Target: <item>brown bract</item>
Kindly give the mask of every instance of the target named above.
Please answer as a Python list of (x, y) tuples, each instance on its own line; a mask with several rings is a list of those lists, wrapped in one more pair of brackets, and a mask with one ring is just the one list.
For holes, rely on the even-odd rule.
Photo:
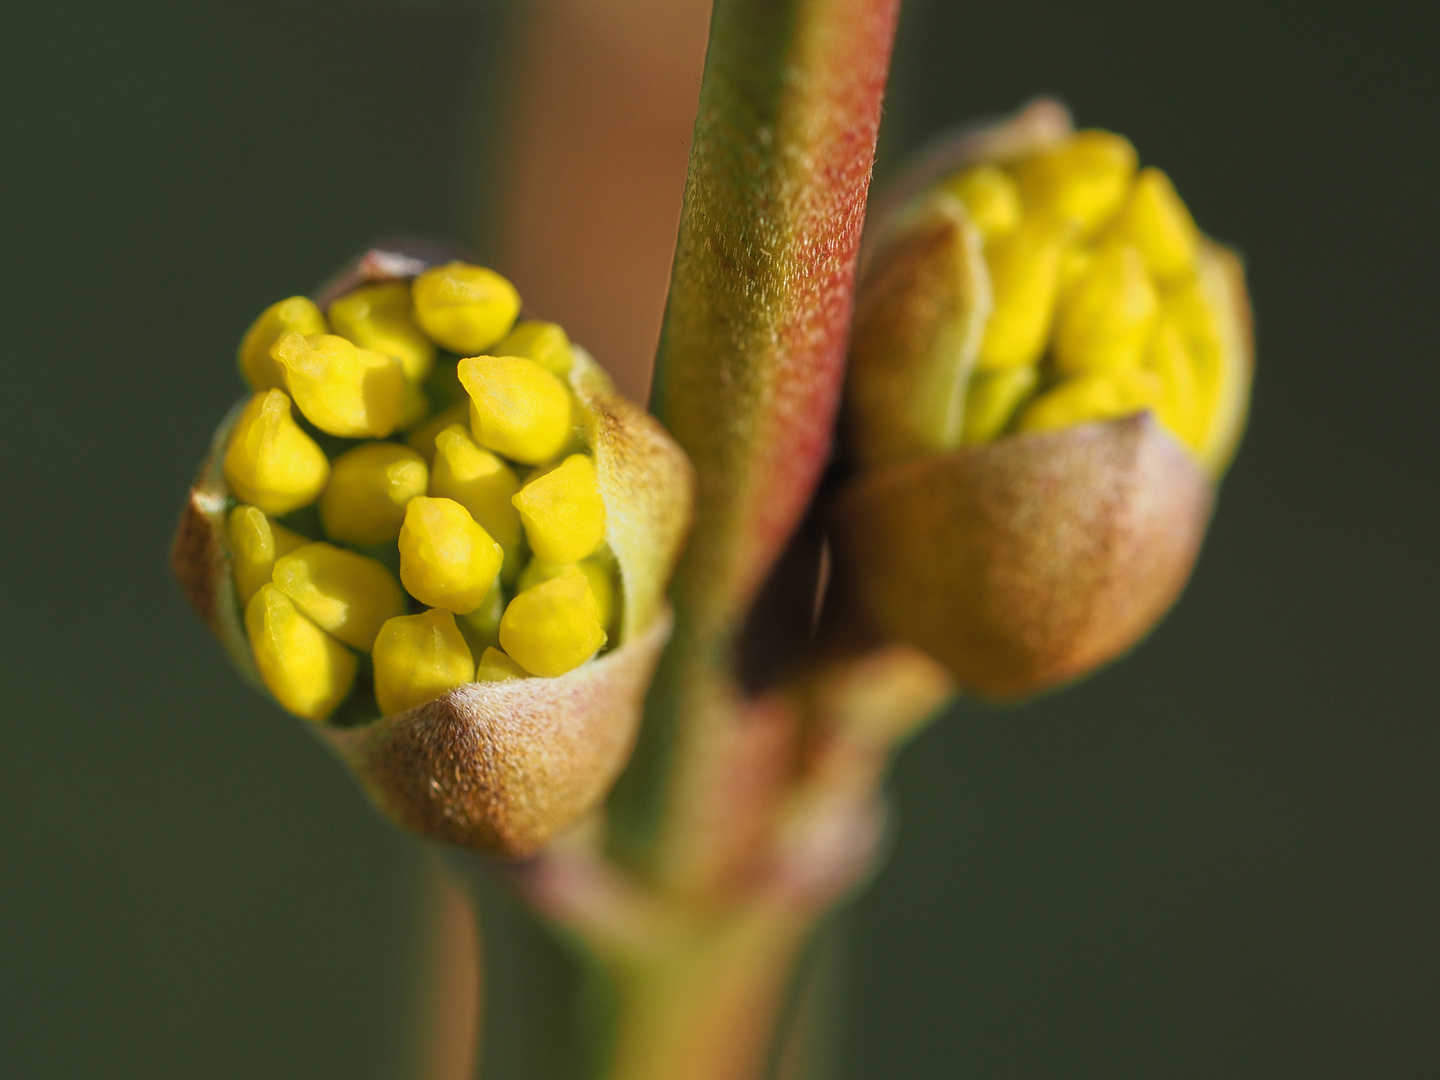
[(599, 803), (628, 759), (633, 746), (645, 691), (672, 624), (668, 611), (652, 621), (646, 632), (614, 651), (559, 677), (470, 684), (408, 711), (353, 728), (322, 727), (323, 736), (350, 765), (377, 806), (400, 826), (444, 842), (514, 857), (529, 856)]
[(1115, 657), (1138, 641), (1179, 596), (1196, 557), (1212, 507), (1213, 485), (1203, 470), (1148, 414), (953, 450), (862, 473), (839, 492), (830, 513), (838, 586), (882, 636), (919, 646), (949, 668), (965, 688), (991, 697), (1016, 697), (1057, 685)]
[(870, 262), (852, 321), (849, 371), (840, 426), (848, 459), (862, 467), (898, 461), (959, 442), (963, 419), (965, 390), (991, 307), (990, 283), (983, 259), (982, 238), (957, 199), (940, 192), (907, 212), (904, 229), (895, 229), (883, 252)]
[[(401, 714), (383, 718), (340, 710), (346, 725), (322, 724), (316, 728), (353, 768), (379, 807), (400, 824), (436, 839), (511, 856), (527, 856), (599, 803), (624, 765), (638, 730), (644, 693), (672, 626), (664, 593), (693, 516), (694, 478), (686, 456), (653, 417), (617, 393), (604, 371), (578, 347), (570, 381), (579, 404), (578, 427), (593, 456), (607, 516), (606, 538), (620, 569), (622, 608), (614, 650), (558, 678), (471, 684)], [(171, 553), (172, 570), (191, 604), (210, 626), (238, 670), (256, 686), (260, 686), (231, 573), (226, 513), (236, 503), (224, 480), (221, 458), (241, 403), (220, 423), (183, 511)], [(353, 285), (386, 279), (387, 266), (408, 277), (431, 262), (406, 252), (368, 251), (341, 280)]]

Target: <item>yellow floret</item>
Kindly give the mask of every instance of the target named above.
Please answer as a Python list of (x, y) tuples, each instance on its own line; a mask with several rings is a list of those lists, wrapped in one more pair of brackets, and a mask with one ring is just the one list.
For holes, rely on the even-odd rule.
[(984, 330), (976, 365), (983, 371), (1035, 364), (1044, 349), (1054, 311), (1059, 263), (1070, 230), (1067, 225), (1043, 218), (1026, 221), (1018, 230), (990, 245), (986, 255), (995, 306)]
[(1020, 404), (1036, 387), (1039, 376), (1036, 368), (1025, 366), (974, 376), (967, 392), (962, 441), (967, 444), (983, 443), (994, 439), (1005, 430)]
[(473, 655), (456, 625), (454, 615), (446, 610), (432, 609), (416, 615), (392, 618), (381, 627), (375, 641), (373, 655), (376, 700), (383, 714), (392, 715), (437, 698), (455, 688), (471, 682), (474, 676)]
[(1172, 320), (1164, 319), (1146, 357), (1146, 366), (1158, 376), (1162, 388), (1156, 407), (1157, 418), (1185, 444), (1197, 450), (1201, 447), (1203, 437), (1202, 408), (1196, 370), (1183, 336)]
[(291, 401), (281, 390), (258, 391), (245, 406), (232, 431), (223, 462), (224, 475), (232, 491), (240, 499), (256, 506), (267, 514), (282, 515), (313, 502), (325, 487), (330, 471), (329, 463), (322, 451), (291, 417)]
[(1138, 248), (1114, 243), (1096, 254), (1086, 274), (1070, 289), (1057, 315), (1053, 351), (1056, 368), (1062, 375), (1138, 367), (1152, 338), (1159, 310), (1159, 298)]
[(326, 534), (333, 540), (363, 545), (372, 545), (392, 542), (398, 537), (407, 504), (412, 498), (426, 493), (429, 475), (424, 459), (411, 448), (388, 442), (373, 442), (356, 447), (339, 456), (333, 463), (330, 481), (320, 499), (319, 511)]
[(478, 655), (488, 647), (499, 645), (499, 625), (509, 598), (503, 584), (491, 588), (480, 605), (472, 611), (455, 616), (457, 624), (474, 654)]
[(457, 402), (431, 417), (406, 435), (406, 444), (429, 460), (435, 454), (435, 439), (439, 432), (455, 424), (468, 425), (471, 407), (468, 395), (464, 400)]
[(1153, 373), (1137, 369), (1124, 369), (1116, 371), (1086, 374), (1067, 379), (1038, 397), (1023, 410), (1017, 422), (1017, 429), (1022, 432), (1053, 431), (1088, 422), (1113, 419), (1130, 415), (1153, 407), (1160, 397), (1160, 381)]
[(556, 323), (533, 320), (520, 322), (493, 350), (496, 355), (522, 357), (533, 360), (552, 373), (562, 378), (568, 376), (572, 365), (571, 343), (564, 329)]
[(1116, 239), (1135, 245), (1143, 254), (1148, 268), (1155, 277), (1166, 281), (1183, 275), (1194, 269), (1199, 239), (1198, 230), (1188, 210), (1164, 172), (1154, 168), (1146, 168), (1139, 173), (1126, 204), (1110, 232)]
[(614, 611), (614, 585), (611, 570), (597, 559), (585, 559), (578, 563), (564, 564), (545, 563), (539, 560), (531, 560), (520, 575), (516, 585), (517, 591), (523, 591), (549, 580), (567, 576), (578, 571), (586, 577), (595, 600), (599, 620), (602, 628), (609, 629)]
[(564, 674), (589, 659), (607, 641), (595, 600), (585, 574), (578, 572), (547, 581), (517, 595), (509, 604), (500, 625), (500, 641), (507, 654), (529, 673), (549, 677)]
[(382, 623), (405, 612), (405, 600), (398, 584), (389, 570), (377, 561), (325, 543), (318, 542), (305, 545), (277, 559), (273, 572), (273, 584), (293, 601), (300, 611), (324, 630), (346, 644), (368, 652)]
[(1165, 320), (1173, 322), (1182, 335), (1196, 373), (1199, 407), (1197, 452), (1211, 469), (1218, 473), (1228, 460), (1245, 413), (1248, 379), (1239, 350), (1234, 343), (1228, 343), (1219, 313), (1228, 301), (1221, 266), (1202, 261), (1197, 276), (1182, 280), (1166, 292), (1162, 304)]
[(271, 356), (285, 368), (288, 387), (302, 413), (319, 429), (333, 435), (352, 438), (385, 437), (397, 428), (406, 381), (399, 361), (381, 353), (360, 348), (341, 336), (325, 334), (307, 336), (288, 332), (272, 346)]
[(489, 646), (483, 652), (475, 673), (475, 682), (508, 681), (527, 678), (529, 674), (501, 650)]
[(496, 581), (503, 559), (503, 550), (458, 502), (443, 498), (416, 497), (408, 505), (399, 538), (401, 580), (411, 595), (426, 605), (465, 614), (479, 607)]
[(257, 507), (242, 504), (232, 509), (228, 519), (228, 537), (233, 579), (241, 605), (245, 605), (262, 585), (271, 582), (274, 564), (276, 559), (312, 541), (274, 522)]
[(1128, 140), (1116, 134), (1095, 130), (1080, 131), (1058, 145), (1018, 162), (1014, 169), (1027, 215), (1041, 215), (1075, 222), (1083, 235), (1093, 234), (1122, 207), (1137, 165), (1136, 152)]
[(459, 379), (472, 400), (471, 423), (476, 443), (519, 463), (535, 464), (551, 459), (564, 449), (572, 437), (570, 394), (562, 382), (535, 361), (521, 357), (478, 356), (461, 360), (458, 367)]
[(436, 436), (428, 493), (432, 496), (451, 499), (463, 506), (488, 533), (508, 551), (514, 549), (518, 543), (521, 529), (519, 513), (510, 501), (520, 488), (520, 483), (513, 470), (496, 455), (476, 445), (467, 427), (457, 424), (447, 428)]
[(304, 335), (325, 333), (328, 328), (324, 317), (317, 306), (306, 297), (297, 296), (279, 302), (266, 309), (246, 332), (239, 350), (238, 359), (242, 373), (254, 391), (285, 387), (284, 369), (271, 357), (270, 349), (279, 338), (288, 332), (297, 332)]
[(430, 338), (456, 353), (473, 355), (488, 349), (509, 332), (519, 311), (520, 299), (512, 284), (494, 271), (460, 262), (453, 262), (424, 272), (415, 279), (411, 288), (415, 319)]
[(358, 665), (356, 656), (299, 612), (293, 602), (275, 586), (266, 584), (257, 591), (246, 606), (245, 623), (254, 658), (264, 684), (284, 708), (301, 717), (317, 721), (327, 718), (351, 691)]
[(1012, 233), (1019, 225), (1022, 217), (1019, 189), (1013, 178), (993, 164), (981, 164), (965, 170), (946, 181), (943, 187), (961, 200), (973, 222), (987, 240)]
[(519, 511), (530, 547), (536, 558), (546, 563), (576, 563), (592, 553), (604, 539), (606, 521), (604, 503), (598, 486), (593, 460), (586, 454), (572, 454), (557, 466), (529, 480), (512, 500)]
[(327, 313), (334, 330), (362, 348), (376, 351), (399, 360), (407, 379), (418, 383), (428, 377), (434, 365), (435, 347), (416, 325), (412, 316), (410, 289), (407, 283), (398, 281), (360, 287), (333, 302)]

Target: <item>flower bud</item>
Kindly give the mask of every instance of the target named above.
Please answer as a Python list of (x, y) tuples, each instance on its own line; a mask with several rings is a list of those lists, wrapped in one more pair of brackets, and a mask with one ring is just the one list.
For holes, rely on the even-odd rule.
[[(665, 589), (690, 519), (694, 482), (685, 456), (651, 417), (616, 394), (604, 372), (553, 323), (514, 324), (519, 297), (491, 270), (376, 249), (321, 294), (336, 329), (352, 339), (281, 324), (271, 309), (247, 337), (247, 347), (265, 336), (285, 381), (242, 404), (222, 424), (193, 489), (171, 553), (175, 574), (240, 671), (335, 745), (377, 804), (398, 823), (439, 839), (511, 855), (528, 855), (596, 804), (629, 758), (649, 678), (670, 630)], [(406, 311), (431, 347), (506, 343), (507, 355), (464, 362), (465, 398), (402, 437), (394, 435), (403, 398), (420, 384), (401, 367), (407, 333)], [(322, 449), (291, 416), (289, 390), (307, 421), (334, 437)], [(452, 400), (453, 364), (426, 383), (442, 405)], [(538, 464), (523, 486), (515, 469)], [(320, 527), (330, 542), (310, 541)]]
[(1059, 107), (1042, 102), (1007, 122), (934, 150), (906, 186), (906, 200), (877, 220), (858, 295), (841, 431), (851, 475), (839, 487), (830, 515), (837, 587), (878, 637), (915, 644), (946, 665), (966, 688), (993, 696), (1023, 695), (1081, 675), (1135, 644), (1178, 596), (1196, 557), (1218, 482), (1237, 445), (1248, 401), (1251, 364), (1248, 300), (1236, 256), (1201, 235), (1168, 178), (1156, 168), (1140, 169), (1129, 141), (1105, 131), (1073, 132)]

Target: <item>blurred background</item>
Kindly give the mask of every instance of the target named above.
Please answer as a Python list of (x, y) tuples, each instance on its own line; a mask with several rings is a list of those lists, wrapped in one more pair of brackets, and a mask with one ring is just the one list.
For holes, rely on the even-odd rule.
[[(431, 856), (383, 822), (305, 728), (241, 686), (169, 580), (164, 561), (174, 520), (214, 424), (241, 391), (232, 354), (248, 321), (273, 299), (308, 290), (373, 237), (403, 231), (458, 239), (514, 278), (533, 309), (564, 322), (636, 393), (642, 392), (660, 315), (703, 49), (706, 5), (690, 0), (336, 0), (137, 3), (11, 4), (4, 43), (4, 406), (3, 731), (0, 777), (0, 1072), (13, 1077), (398, 1077), (412, 1058)], [(903, 754), (891, 785), (898, 830), (887, 866), (849, 911), (840, 1077), (1395, 1077), (1431, 1075), (1440, 1056), (1440, 711), (1437, 707), (1440, 342), (1436, 4), (1263, 5), (1215, 0), (970, 3), (906, 0), (877, 178), (936, 130), (1052, 92), (1069, 101), (1080, 123), (1122, 131), (1173, 178), (1204, 230), (1245, 250), (1258, 320), (1259, 371), (1250, 433), (1225, 487), (1198, 571), (1179, 608), (1132, 657), (1071, 690), (1018, 709), (958, 705)]]

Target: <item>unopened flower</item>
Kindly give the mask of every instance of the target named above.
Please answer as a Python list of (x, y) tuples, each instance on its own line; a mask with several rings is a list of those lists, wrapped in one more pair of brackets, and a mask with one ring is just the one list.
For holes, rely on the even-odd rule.
[(173, 553), (174, 572), (239, 669), (293, 713), (310, 721), (352, 766), (378, 804), (403, 825), (452, 842), (519, 855), (534, 850), (601, 798), (629, 755), (648, 678), (669, 631), (664, 590), (689, 521), (692, 481), (684, 455), (646, 413), (618, 396), (599, 367), (553, 323), (520, 322), (518, 294), (504, 278), (485, 268), (376, 249), (315, 302), (297, 296), (266, 309), (243, 338), (239, 365), (253, 392), (220, 427), (182, 518)]
[(1209, 515), (1215, 487), (1238, 443), (1248, 402), (1252, 361), (1247, 297), (1238, 258), (1200, 233), (1165, 173), (1138, 165), (1136, 151), (1123, 137), (1103, 131), (1073, 131), (1062, 108), (1042, 102), (1008, 122), (950, 143), (929, 157), (901, 203), (878, 220), (857, 303), (841, 433), (854, 474), (835, 498), (831, 520), (840, 586), (878, 635), (915, 644), (945, 663), (970, 690), (1003, 697), (1024, 694), (1082, 674), (1134, 644), (1175, 600), (1191, 570)]

